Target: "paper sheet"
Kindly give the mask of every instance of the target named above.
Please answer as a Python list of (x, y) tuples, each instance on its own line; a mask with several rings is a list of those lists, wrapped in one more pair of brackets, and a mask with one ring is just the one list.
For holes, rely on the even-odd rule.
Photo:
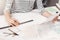
[[(34, 20), (34, 21), (20, 25), (18, 27), (14, 27), (1, 30), (0, 29), (1, 34), (0, 32), (0, 38), (4, 39), (5, 40), (18, 40), (16, 39), (21, 40), (27, 40), (32, 39), (30, 40), (35, 40), (39, 39), (40, 40), (39, 35), (37, 29), (38, 24), (39, 24), (43, 23), (47, 21), (47, 18), (46, 18), (42, 16), (38, 13), (29, 12), (27, 13), (20, 13), (12, 14), (12, 17), (16, 19), (20, 22), (24, 22), (30, 20)], [(6, 32), (10, 33), (11, 32), (7, 29), (10, 29), (19, 34), (19, 36), (11, 37), (13, 36), (4, 36), (6, 35), (2, 33)], [(7, 21), (6, 21), (4, 16), (0, 16), (1, 20), (0, 18), (0, 27), (3, 27), (8, 25)]]

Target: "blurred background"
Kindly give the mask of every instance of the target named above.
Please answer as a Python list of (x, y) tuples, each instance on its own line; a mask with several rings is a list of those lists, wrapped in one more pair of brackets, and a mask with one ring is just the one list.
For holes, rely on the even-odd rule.
[(45, 7), (54, 6), (56, 5), (56, 2), (57, 4), (59, 0), (43, 0), (43, 4)]
[[(57, 4), (55, 3), (60, 3), (60, 1), (58, 0), (42, 0), (42, 2), (45, 8), (46, 7), (55, 6)], [(0, 14), (4, 12), (1, 12), (4, 10), (5, 6), (5, 1), (7, 0), (1, 0), (3, 1), (0, 0)], [(35, 8), (37, 8), (37, 4), (35, 2), (33, 10)]]

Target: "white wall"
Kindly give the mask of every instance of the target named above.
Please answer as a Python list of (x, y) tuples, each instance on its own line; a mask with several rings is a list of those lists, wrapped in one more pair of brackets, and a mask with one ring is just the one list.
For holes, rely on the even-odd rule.
[(4, 7), (5, 5), (5, 1), (7, 0), (0, 0), (0, 14), (4, 13), (3, 12)]
[(60, 0), (58, 2), (60, 5)]

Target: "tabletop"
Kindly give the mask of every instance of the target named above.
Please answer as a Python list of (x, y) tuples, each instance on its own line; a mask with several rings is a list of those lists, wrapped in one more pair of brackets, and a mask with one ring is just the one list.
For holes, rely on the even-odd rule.
[[(60, 40), (60, 37), (57, 31), (55, 31), (56, 27), (55, 27), (57, 25), (50, 23), (52, 22), (47, 22), (48, 19), (41, 15), (37, 12), (34, 12), (37, 10), (34, 10), (34, 11), (26, 13), (20, 13), (12, 14), (12, 17), (16, 19), (20, 22), (21, 22), (21, 23), (29, 20), (33, 20), (33, 21), (28, 23), (22, 24), (17, 27), (14, 27), (3, 29), (0, 30), (0, 40), (18, 40), (16, 39), (21, 40)], [(4, 15), (2, 15), (1, 17), (0, 15), (1, 20), (0, 18), (0, 27), (8, 26), (9, 25), (5, 19)], [(8, 33), (8, 34), (12, 32), (9, 30), (11, 30), (19, 35), (15, 36), (17, 35), (7, 35), (4, 33)], [(55, 6), (54, 8), (56, 8)], [(58, 24), (58, 23), (57, 22), (57, 24)], [(57, 28), (58, 28), (58, 27), (57, 26)], [(54, 30), (54, 28), (55, 28), (55, 29)], [(54, 26), (54, 25), (55, 25), (55, 26)]]

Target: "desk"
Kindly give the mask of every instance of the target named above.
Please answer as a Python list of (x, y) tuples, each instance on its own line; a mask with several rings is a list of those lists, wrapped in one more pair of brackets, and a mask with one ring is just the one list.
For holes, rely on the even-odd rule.
[[(60, 22), (56, 22), (54, 25), (52, 22), (48, 22), (41, 24), (39, 28), (38, 27), (39, 34), (42, 39), (43, 40), (60, 40)], [(55, 14), (53, 13), (57, 13), (55, 12), (58, 11), (60, 14), (60, 10), (59, 10), (54, 6), (52, 7), (48, 7), (45, 9), (49, 12)], [(53, 8), (58, 10), (53, 11), (48, 11), (49, 8)]]
[[(13, 18), (15, 18), (18, 19), (19, 22), (24, 22), (25, 21), (33, 19), (34, 21), (32, 22), (20, 25), (18, 27), (7, 28), (7, 29), (0, 30), (0, 40), (48, 40), (51, 39), (51, 40), (55, 38), (57, 39), (59, 39), (60, 37), (57, 37), (58, 36), (58, 34), (57, 35), (55, 31), (51, 31), (51, 30), (49, 30), (44, 32), (44, 30), (47, 30), (49, 27), (48, 28), (46, 26), (41, 26), (41, 23), (43, 23), (47, 21), (47, 18), (44, 17), (40, 15), (39, 15), (39, 13), (36, 12), (20, 13), (20, 14), (19, 13), (16, 13), (16, 14), (12, 14)], [(9, 29), (13, 30), (15, 32), (19, 34), (19, 36), (14, 36), (13, 38), (12, 36), (7, 36), (5, 34), (3, 34), (3, 32), (7, 32), (10, 33), (10, 31), (8, 30)], [(5, 19), (5, 17), (4, 16), (0, 16), (1, 19), (0, 19), (0, 27), (7, 26), (8, 25)], [(41, 36), (39, 35), (38, 28), (40, 27), (41, 30), (43, 30), (43, 32), (40, 31)], [(44, 33), (44, 34), (41, 34), (41, 33)], [(45, 29), (44, 27), (46, 27)], [(47, 36), (46, 34), (48, 34)], [(45, 19), (43, 20), (43, 19)], [(45, 33), (47, 33), (45, 34)], [(43, 24), (42, 24), (43, 25)], [(48, 24), (47, 25), (48, 25)], [(44, 30), (43, 29), (44, 29)], [(54, 34), (54, 35), (53, 34)], [(53, 36), (52, 36), (53, 35)], [(57, 37), (57, 38), (56, 37)]]
[[(0, 32), (0, 38), (4, 39), (5, 40), (18, 40), (16, 39), (21, 40), (38, 40), (36, 39), (40, 40), (39, 35), (37, 31), (38, 26), (36, 26), (47, 21), (47, 18), (44, 17), (39, 14), (40, 13), (34, 12), (29, 12), (27, 13), (18, 13), (14, 14), (13, 12), (12, 17), (16, 19), (20, 22), (22, 22), (30, 20), (34, 20), (35, 21), (24, 24), (17, 26), (19, 27), (14, 27), (1, 30), (0, 29), (1, 34)], [(19, 36), (11, 37), (13, 36), (4, 36), (6, 35), (2, 33), (4, 32), (8, 32), (9, 33), (11, 32), (7, 29), (10, 29), (19, 34)], [(1, 20), (0, 18), (0, 27), (3, 27), (8, 25), (6, 21), (4, 16), (0, 16)], [(43, 21), (43, 19), (44, 19), (44, 20)]]

